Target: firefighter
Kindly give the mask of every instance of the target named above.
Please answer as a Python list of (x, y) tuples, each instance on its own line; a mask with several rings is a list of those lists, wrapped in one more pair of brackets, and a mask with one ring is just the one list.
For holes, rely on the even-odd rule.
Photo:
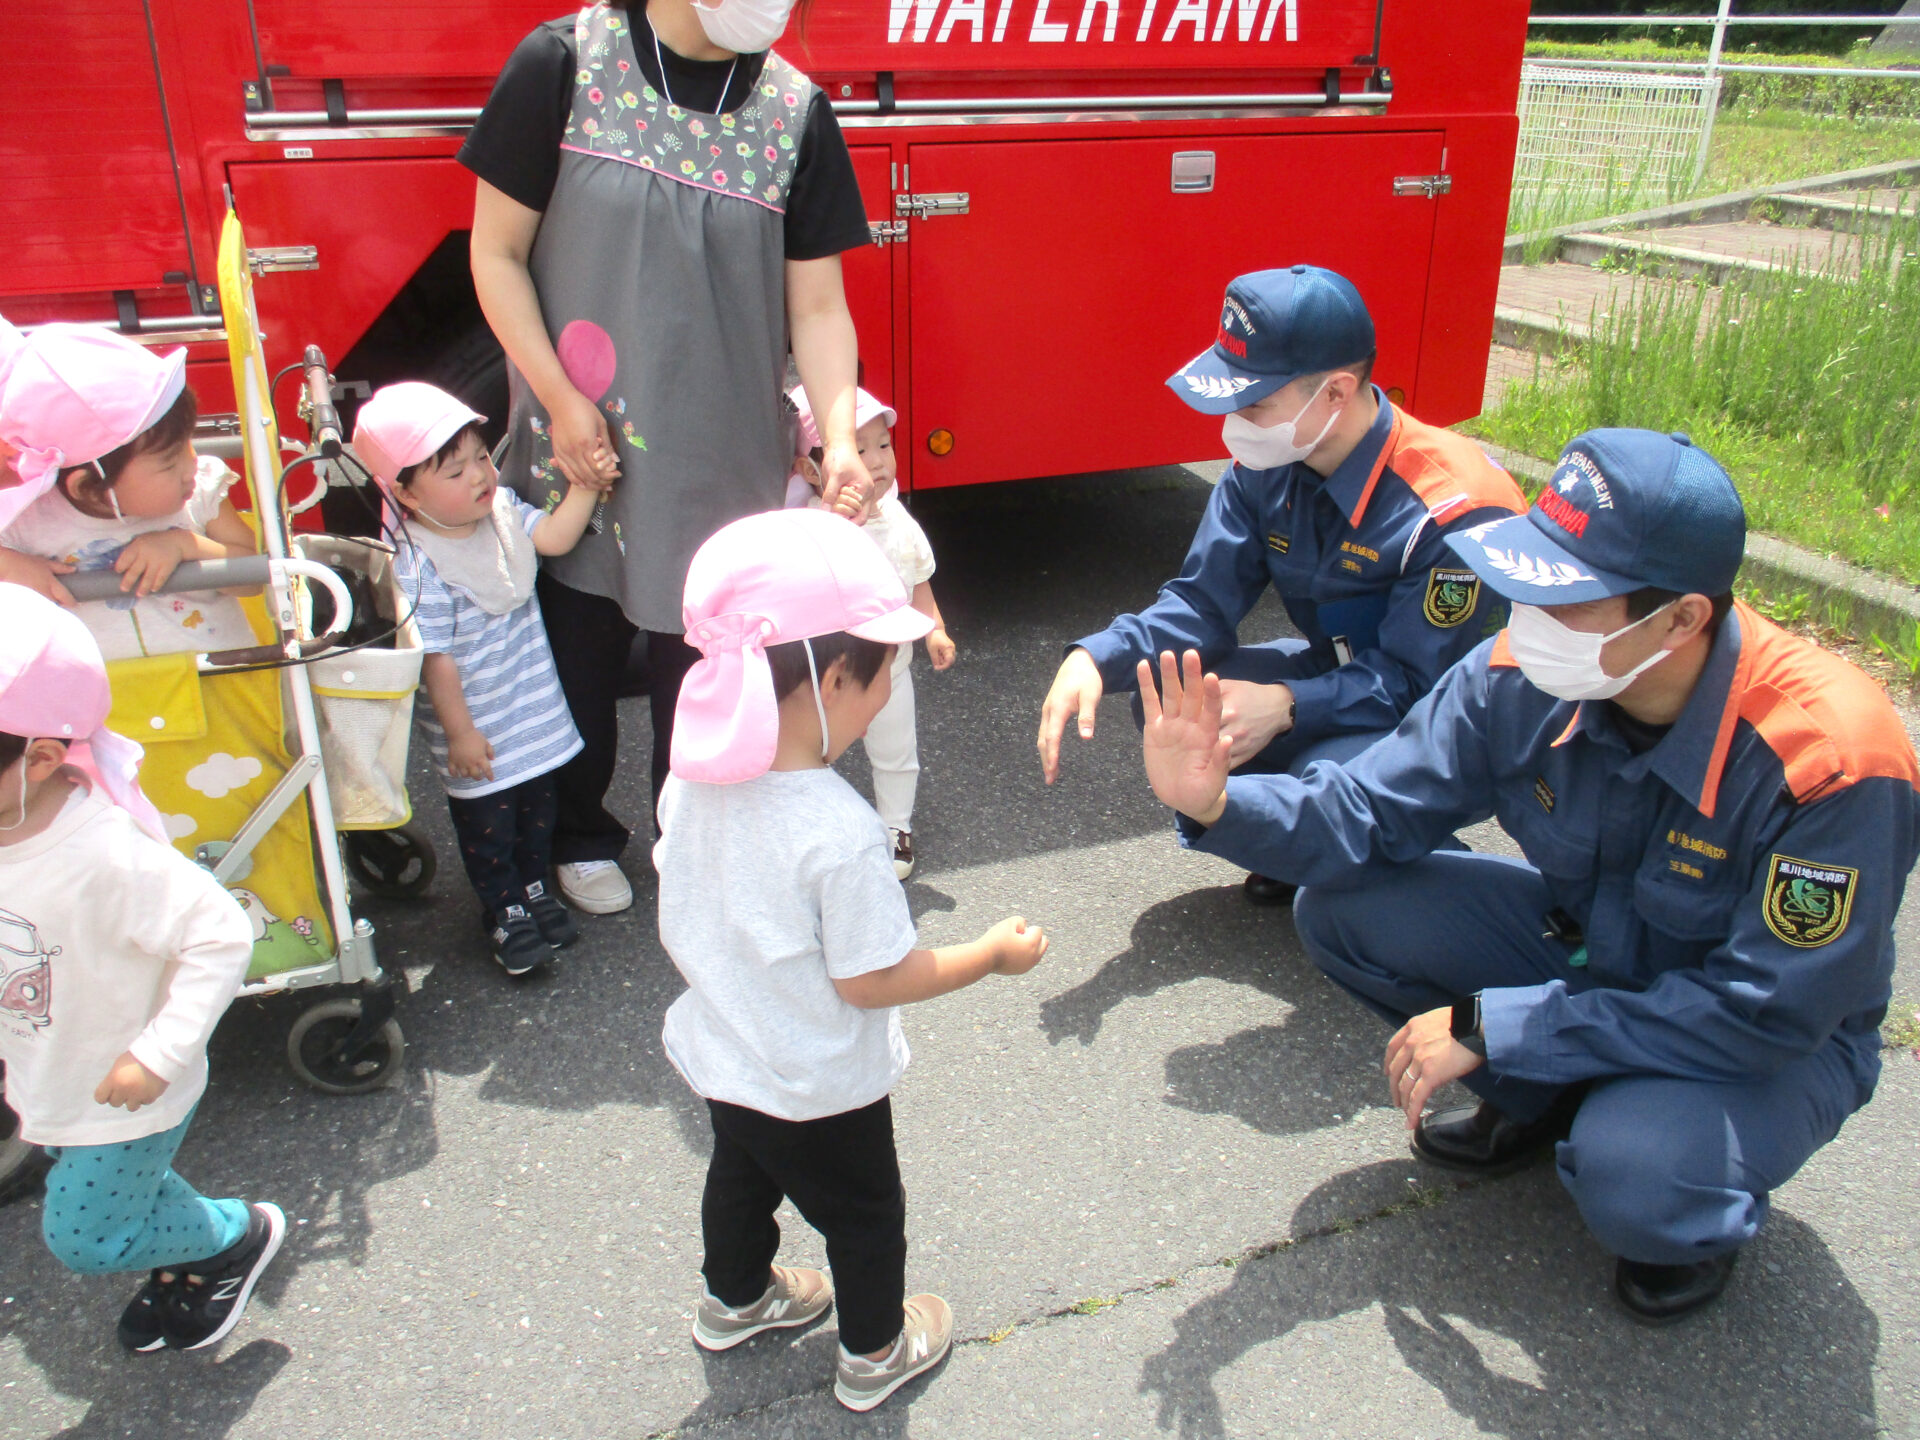
[(631, 643), (644, 631), (651, 673), (654, 797), (666, 776), (678, 685), (699, 654), (682, 639), (682, 588), (693, 550), (728, 521), (781, 505), (794, 447), (783, 394), (789, 347), (822, 433), (825, 494), (870, 484), (854, 439), (857, 342), (841, 280), (840, 253), (871, 243), (847, 145), (822, 91), (769, 47), (784, 31), (794, 0), (612, 0), (536, 27), (516, 49), (457, 158), (477, 175), (471, 261), (478, 299), (510, 362), (511, 403), (503, 479), (536, 505), (557, 503), (572, 483), (613, 488), (574, 552), (543, 565), (538, 588), (559, 678), (585, 746), (558, 774), (559, 810), (553, 845), (561, 892), (578, 910), (606, 914), (632, 905), (632, 889), (617, 863), (631, 836), (605, 805), (617, 755), (617, 705)]
[[(1183, 842), (1301, 884), (1295, 919), (1308, 952), (1326, 973), (1395, 1026), (1384, 1068), (1422, 1159), (1485, 1175), (1520, 1165), (1556, 1140), (1559, 1176), (1595, 1237), (1615, 1255), (1614, 1292), (1636, 1319), (1670, 1321), (1714, 1299), (1768, 1212), (1768, 1199), (1874, 1092), (1894, 957), (1893, 921), (1916, 856), (1920, 770), (1898, 713), (1868, 676), (1731, 599), (1746, 534), (1742, 505), (1724, 470), (1682, 436), (1600, 429), (1571, 441), (1532, 512), (1449, 537), (1464, 564), (1514, 605), (1508, 630), (1449, 672), (1388, 739), (1344, 767), (1320, 766), (1303, 776), (1229, 776), (1219, 688), (1189, 650), (1181, 677), (1162, 656), (1164, 706), (1146, 693), (1145, 763), (1156, 793), (1179, 812)], [(1456, 827), (1494, 815), (1526, 858), (1435, 850)], [(1461, 1079), (1480, 1103), (1425, 1116), (1429, 1096)]]
[[(1232, 766), (1242, 773), (1301, 773), (1316, 759), (1349, 760), (1389, 732), (1446, 670), (1502, 625), (1506, 605), (1446, 548), (1446, 537), (1475, 523), (1525, 510), (1515, 482), (1468, 440), (1412, 419), (1370, 382), (1376, 332), (1355, 286), (1329, 269), (1297, 265), (1239, 276), (1228, 286), (1215, 343), (1166, 382), (1194, 410), (1223, 417), (1222, 436), (1233, 459), (1211, 496), (1179, 576), (1164, 585), (1155, 604), (1071, 645), (1042, 708), (1038, 745), (1046, 781), (1056, 780), (1062, 730), (1076, 715), (1082, 739), (1093, 736), (1096, 704), (1105, 692), (1133, 688), (1135, 664), (1164, 648), (1195, 648), (1222, 679)], [(1236, 629), (1269, 585), (1279, 594), (1301, 638), (1241, 647)], [(1244, 882), (1249, 900), (1265, 904), (1291, 904), (1293, 886), (1256, 872)]]

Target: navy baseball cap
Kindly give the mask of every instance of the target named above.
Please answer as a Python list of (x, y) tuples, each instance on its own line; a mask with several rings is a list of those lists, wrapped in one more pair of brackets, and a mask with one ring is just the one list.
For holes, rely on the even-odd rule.
[(1447, 537), (1448, 543), (1491, 589), (1511, 601), (1537, 606), (1583, 603), (1649, 587), (1714, 596), (1730, 590), (1743, 558), (1746, 522), (1742, 503), (1725, 469), (1684, 435), (1615, 427), (1585, 432), (1566, 445), (1550, 480), (1528, 512), (1479, 525)]
[(1376, 351), (1375, 329), (1363, 300), (1350, 281), (1330, 270), (1306, 264), (1242, 274), (1228, 284), (1216, 342), (1165, 382), (1190, 406), (1201, 413), (1223, 415), (1255, 403), (1297, 378), (1370, 359)]

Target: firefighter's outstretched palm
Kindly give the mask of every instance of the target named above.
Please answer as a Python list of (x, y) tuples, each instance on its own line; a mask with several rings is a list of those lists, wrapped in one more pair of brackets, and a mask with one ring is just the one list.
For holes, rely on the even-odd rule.
[(1221, 697), (1218, 676), (1203, 673), (1198, 651), (1187, 650), (1179, 669), (1170, 650), (1160, 654), (1160, 690), (1156, 694), (1152, 669), (1147, 661), (1140, 661), (1137, 673), (1144, 716), (1143, 755), (1148, 779), (1157, 797), (1165, 804), (1206, 825), (1217, 819), (1223, 806), (1231, 740), (1221, 733)]

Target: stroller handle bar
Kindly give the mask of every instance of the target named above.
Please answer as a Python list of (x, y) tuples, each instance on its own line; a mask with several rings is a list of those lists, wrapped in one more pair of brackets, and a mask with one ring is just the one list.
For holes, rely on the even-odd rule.
[[(348, 589), (330, 566), (310, 561), (257, 555), (229, 559), (182, 562), (153, 594), (169, 594), (273, 585), (282, 587), (291, 577), (299, 576), (318, 583), (328, 591), (334, 602), (334, 615), (319, 640), (345, 631), (353, 619), (353, 602)], [(78, 571), (58, 578), (76, 601), (107, 600), (121, 595), (121, 575), (111, 569)]]

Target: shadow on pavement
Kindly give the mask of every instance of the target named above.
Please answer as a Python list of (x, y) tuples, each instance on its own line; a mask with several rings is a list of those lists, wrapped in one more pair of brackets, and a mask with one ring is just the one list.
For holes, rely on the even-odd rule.
[(1196, 890), (1150, 907), (1135, 920), (1128, 947), (1079, 986), (1045, 1000), (1040, 1007), (1040, 1025), (1051, 1042), (1095, 1043), (1107, 1015), (1122, 1004), (1198, 978), (1248, 985), (1285, 1003), (1292, 1010), (1282, 1023), (1245, 1030), (1218, 1043), (1186, 1046), (1166, 1058), (1167, 1102), (1198, 1112), (1231, 1114), (1266, 1134), (1295, 1134), (1331, 1126), (1386, 1097), (1376, 1068), (1386, 1034), (1371, 1015), (1324, 977), (1305, 956), (1287, 911), (1251, 906), (1236, 885)]
[[(1511, 1180), (1459, 1192), (1444, 1204), (1375, 1221), (1340, 1239), (1241, 1264), (1229, 1285), (1179, 1316), (1174, 1339), (1145, 1363), (1140, 1389), (1159, 1396), (1159, 1426), (1188, 1440), (1229, 1434), (1218, 1384), (1221, 1373), (1259, 1347), (1377, 1306), (1401, 1361), (1484, 1433), (1509, 1437), (1809, 1435), (1845, 1440), (1877, 1433), (1872, 1373), (1879, 1340), (1878, 1322), (1813, 1229), (1779, 1210), (1747, 1252), (1725, 1297), (1708, 1311), (1666, 1330), (1640, 1328), (1614, 1308), (1607, 1290), (1611, 1262), (1585, 1234), (1548, 1165)], [(1321, 1232), (1344, 1217), (1377, 1212), (1421, 1175), (1412, 1161), (1391, 1161), (1342, 1174), (1307, 1196), (1292, 1218), (1295, 1237)], [(1525, 1362), (1497, 1368), (1486, 1355), (1515, 1347)], [(1501, 1340), (1483, 1347), (1474, 1332)]]

